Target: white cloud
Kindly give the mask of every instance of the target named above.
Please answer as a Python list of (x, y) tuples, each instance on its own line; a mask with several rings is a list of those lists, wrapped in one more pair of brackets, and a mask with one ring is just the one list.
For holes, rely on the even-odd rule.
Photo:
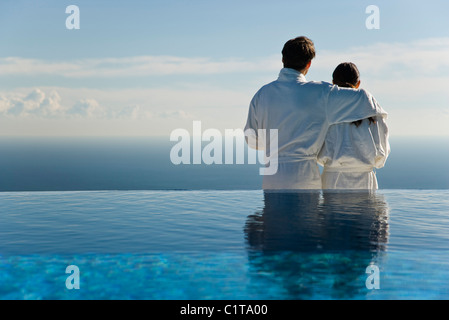
[(5, 113), (11, 108), (11, 103), (10, 99), (9, 99), (3, 95), (0, 95), (0, 114)]
[[(110, 89), (57, 87), (19, 88), (0, 93), (0, 114), (11, 119), (55, 119), (79, 121), (88, 120), (105, 121), (100, 124), (106, 127), (106, 121), (128, 123), (128, 132), (135, 130), (130, 123), (140, 123), (142, 133), (150, 122), (152, 134), (179, 127), (190, 126), (192, 120), (202, 120), (208, 127), (223, 128), (238, 128), (244, 124), (249, 102), (256, 90), (264, 84), (260, 74), (253, 74), (248, 77), (248, 84), (240, 86), (225, 85), (229, 78), (209, 76), (207, 84), (196, 82), (155, 87)], [(391, 131), (397, 134), (449, 134), (446, 123), (449, 104), (449, 92), (446, 87), (449, 81), (449, 38), (421, 40), (410, 43), (373, 44), (363, 47), (355, 47), (340, 51), (319, 51), (308, 78), (312, 79), (323, 78), (328, 81), (333, 70), (341, 61), (352, 61), (358, 65), (362, 76), (362, 87), (372, 92), (390, 114)], [(279, 57), (268, 57), (254, 61), (239, 59), (216, 60), (204, 58), (154, 57), (143, 57), (91, 59), (53, 63), (35, 59), (0, 58), (0, 73), (20, 75), (39, 74), (63, 74), (69, 77), (104, 77), (173, 74), (194, 74), (249, 73), (261, 70), (271, 72), (274, 80), (279, 70)], [(215, 78), (219, 78), (218, 83), (213, 82)], [(260, 82), (254, 85), (254, 79)]]
[(12, 100), (8, 100), (5, 104), (7, 106), (6, 110), (5, 110), (8, 115), (19, 116), (22, 114), (24, 114), (24, 104), (23, 100), (19, 99), (10, 99)]
[(109, 77), (165, 75), (194, 74), (217, 74), (243, 72), (251, 72), (270, 69), (279, 69), (279, 60), (272, 57), (257, 59), (253, 61), (249, 61), (242, 59), (232, 58), (220, 60), (214, 60), (210, 58), (191, 58), (167, 56), (135, 56), (137, 57), (89, 59), (74, 61), (52, 62), (44, 60), (15, 57), (0, 58), (0, 74), (5, 75), (52, 75), (70, 78), (101, 77)]
[(99, 117), (100, 118), (104, 116), (105, 114), (105, 110), (99, 104), (95, 99), (82, 99), (78, 101), (71, 107), (71, 108), (67, 110), (66, 114), (71, 115), (77, 116), (85, 118)]
[[(139, 56), (116, 58), (112, 57), (63, 61), (53, 61), (15, 57), (6, 57), (0, 58), (0, 75), (52, 75), (70, 78), (126, 77), (168, 75), (180, 75), (184, 74), (193, 75), (244, 73), (251, 73), (263, 71), (277, 71), (281, 65), (279, 55), (272, 56), (255, 58), (250, 60), (241, 58), (216, 59), (203, 57), (192, 58), (171, 56)], [(312, 69), (324, 69), (330, 74), (339, 62), (351, 61), (357, 64), (361, 70), (363, 75), (376, 76), (385, 75), (386, 71), (391, 76), (402, 76), (411, 72), (428, 75), (440, 72), (440, 70), (449, 68), (449, 37), (445, 38), (434, 38), (418, 40), (408, 43), (376, 43), (366, 46), (350, 47), (345, 50), (326, 50), (318, 51)]]
[(41, 116), (46, 116), (50, 117), (55, 116), (61, 111), (60, 99), (61, 99), (57, 92), (53, 91), (48, 94), (46, 94), (41, 90), (37, 88), (32, 90), (25, 96), (15, 93), (9, 94), (9, 96), (4, 94), (0, 96), (0, 114), (2, 113), (6, 115), (15, 116), (30, 116), (34, 115)]
[(126, 106), (122, 109), (114, 113), (113, 116), (114, 118), (125, 119), (138, 119), (144, 117), (150, 117), (152, 113), (145, 113), (145, 111), (143, 111), (139, 105), (135, 105), (133, 106)]
[(193, 119), (196, 117), (191, 114), (183, 110), (171, 110), (173, 111), (168, 111), (160, 112), (158, 115), (159, 117), (164, 118), (170, 118), (189, 119)]
[(48, 95), (46, 95), (42, 103), (41, 104), (42, 115), (45, 116), (53, 116), (62, 114), (64, 110), (62, 106), (61, 105), (61, 98), (57, 91), (52, 90)]
[(217, 114), (217, 109), (225, 112), (230, 108), (241, 106), (246, 107), (250, 97), (244, 94), (223, 89), (204, 88), (176, 89), (163, 88), (108, 90), (47, 87), (39, 88), (22, 88), (4, 93), (0, 93), (0, 115), (18, 118), (79, 119), (114, 119), (131, 120), (157, 118), (166, 120), (175, 119), (185, 120), (195, 118), (195, 114), (204, 116)]
[(356, 64), (360, 70), (362, 75), (373, 77), (395, 78), (404, 77), (404, 75), (417, 77), (438, 74), (442, 74), (449, 69), (449, 38), (434, 38), (419, 40), (409, 43), (375, 43), (371, 45), (360, 47), (352, 47), (345, 50), (336, 51), (330, 50), (317, 52), (317, 56), (313, 63), (313, 68), (325, 70), (331, 74), (337, 65), (342, 62), (352, 62)]
[(65, 118), (75, 116), (84, 118), (89, 117), (99, 117), (104, 116), (105, 113), (103, 108), (93, 99), (82, 99), (69, 107), (61, 105), (62, 99), (59, 93), (55, 90), (48, 90), (48, 94), (38, 87), (25, 94), (18, 92), (9, 92), (7, 95), (5, 94), (0, 95), (0, 114), (11, 117), (46, 118)]

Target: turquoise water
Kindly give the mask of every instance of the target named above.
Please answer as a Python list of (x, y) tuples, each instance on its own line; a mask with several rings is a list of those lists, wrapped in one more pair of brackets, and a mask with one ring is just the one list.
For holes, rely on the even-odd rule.
[[(322, 194), (318, 193), (265, 194), (259, 190), (233, 191), (95, 191), (73, 192), (0, 192), (0, 299), (449, 299), (449, 190), (380, 190), (377, 194), (349, 193)], [(67, 290), (65, 269), (70, 265), (76, 265), (80, 271), (80, 289)], [(368, 289), (366, 268), (373, 263), (379, 270), (379, 289)]]

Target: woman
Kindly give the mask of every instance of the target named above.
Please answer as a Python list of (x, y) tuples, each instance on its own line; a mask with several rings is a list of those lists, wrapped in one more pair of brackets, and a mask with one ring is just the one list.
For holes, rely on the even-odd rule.
[[(371, 118), (360, 120), (350, 123), (344, 123), (332, 125), (327, 133), (325, 142), (318, 156), (318, 161), (324, 168), (321, 176), (322, 184), (322, 189), (339, 189), (374, 190), (378, 188), (377, 180), (374, 169), (383, 167), (390, 152), (390, 146), (388, 140), (388, 129), (383, 117), (371, 117)], [(354, 63), (341, 63), (335, 70), (333, 74), (333, 84), (342, 87), (346, 87), (356, 89), (360, 86), (360, 74)]]

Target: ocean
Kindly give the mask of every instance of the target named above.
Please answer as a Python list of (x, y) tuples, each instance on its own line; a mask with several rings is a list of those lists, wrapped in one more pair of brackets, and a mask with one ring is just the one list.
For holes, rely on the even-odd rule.
[[(170, 150), (176, 144), (167, 138), (0, 138), (0, 191), (69, 191), (92, 190), (261, 190), (262, 177), (258, 173), (261, 164), (230, 164), (226, 165), (186, 164), (174, 165), (170, 160)], [(377, 175), (380, 189), (449, 189), (449, 138), (391, 138), (391, 153), (385, 167), (377, 170)]]

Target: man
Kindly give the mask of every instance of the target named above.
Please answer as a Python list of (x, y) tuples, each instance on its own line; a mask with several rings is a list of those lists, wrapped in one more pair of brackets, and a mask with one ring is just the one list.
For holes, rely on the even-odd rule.
[(278, 138), (277, 149), (264, 151), (270, 154), (270, 159), (277, 159), (277, 172), (272, 175), (264, 175), (263, 184), (263, 190), (280, 189), (321, 189), (321, 182), (319, 170), (317, 164), (317, 156), (323, 144), (329, 126), (336, 123), (350, 122), (375, 116), (386, 116), (386, 112), (381, 108), (372, 95), (363, 89), (341, 88), (325, 82), (306, 81), (305, 77), (315, 56), (314, 42), (303, 36), (287, 41), (282, 51), (284, 68), (280, 72), (278, 79), (262, 87), (255, 95), (251, 101), (245, 131), (254, 133), (247, 135), (248, 146), (260, 149), (266, 142), (261, 143), (265, 138), (258, 134), (258, 129), (264, 129), (267, 133), (274, 129), (278, 130)]

